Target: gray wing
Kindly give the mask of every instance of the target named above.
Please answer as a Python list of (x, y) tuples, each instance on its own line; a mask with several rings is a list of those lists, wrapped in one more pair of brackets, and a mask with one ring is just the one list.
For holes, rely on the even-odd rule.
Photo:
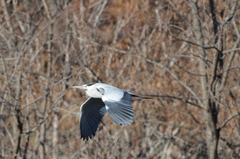
[[(112, 99), (110, 94), (105, 96), (104, 94), (102, 98), (106, 106), (106, 108), (111, 117), (114, 121), (116, 123), (122, 125), (127, 125), (134, 121), (133, 120), (134, 112), (131, 103), (132, 100), (131, 95), (126, 92), (123, 92), (123, 94), (121, 98), (117, 100), (116, 99)], [(114, 96), (114, 92), (112, 95)]]
[(80, 113), (80, 128), (81, 138), (88, 140), (88, 138), (92, 138), (94, 136), (101, 121), (106, 112), (106, 108), (104, 103), (101, 98), (90, 98), (81, 106)]

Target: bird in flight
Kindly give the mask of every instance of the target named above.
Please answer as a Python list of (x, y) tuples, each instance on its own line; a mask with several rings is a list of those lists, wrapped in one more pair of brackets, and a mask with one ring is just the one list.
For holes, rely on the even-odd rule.
[(106, 112), (108, 112), (113, 120), (116, 124), (124, 125), (125, 126), (130, 124), (133, 120), (134, 112), (131, 104), (132, 100), (132, 97), (141, 97), (134, 94), (118, 88), (102, 83), (97, 83), (95, 84), (87, 84), (80, 86), (73, 86), (73, 88), (78, 88), (84, 90), (86, 93), (90, 98), (81, 105), (80, 112), (80, 128), (81, 138), (88, 140), (95, 136), (98, 127), (102, 119)]

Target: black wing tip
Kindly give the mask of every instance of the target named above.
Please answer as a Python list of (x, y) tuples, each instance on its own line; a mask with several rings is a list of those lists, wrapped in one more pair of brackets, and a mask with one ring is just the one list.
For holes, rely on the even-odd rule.
[(91, 134), (85, 135), (81, 135), (81, 140), (82, 138), (84, 142), (84, 140), (88, 141), (88, 139), (91, 139), (97, 134), (95, 133)]
[(91, 138), (95, 135), (92, 135), (88, 136), (81, 136), (81, 138), (84, 142), (84, 140), (88, 141), (88, 139), (93, 139)]
[(85, 137), (81, 136), (81, 138), (84, 142), (84, 140), (88, 141), (88, 137)]

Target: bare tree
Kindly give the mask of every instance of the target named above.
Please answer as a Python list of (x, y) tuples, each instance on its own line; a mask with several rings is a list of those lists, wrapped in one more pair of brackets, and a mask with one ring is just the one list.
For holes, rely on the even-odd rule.
[[(239, 43), (240, 39), (239, 24), (238, 0), (232, 1), (158, 0), (154, 1), (150, 0), (114, 1), (109, 0), (91, 1), (80, 0), (72, 1), (31, 1), (1, 0), (0, 19), (0, 102), (1, 106), (0, 111), (0, 156), (4, 158), (132, 158), (222, 158), (230, 157), (239, 159), (240, 110), (239, 75)], [(153, 99), (132, 101), (135, 112), (134, 123), (126, 127), (114, 124), (108, 115), (104, 117), (95, 137), (87, 142), (80, 140), (79, 133), (79, 107), (86, 99), (82, 92), (70, 89), (71, 85), (78, 85), (96, 82), (104, 82), (130, 91), (140, 95), (150, 95)]]

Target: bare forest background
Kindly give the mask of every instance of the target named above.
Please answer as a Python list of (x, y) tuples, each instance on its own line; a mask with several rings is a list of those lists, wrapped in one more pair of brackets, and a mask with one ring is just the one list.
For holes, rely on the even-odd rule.
[[(160, 158), (165, 159), (177, 158), (181, 159), (190, 158), (240, 158), (240, 45), (240, 6), (237, 0), (88, 0), (57, 0), (53, 1), (41, 0), (0, 0), (0, 133), (0, 158), (70, 158)], [(104, 117), (95, 137), (88, 141), (81, 141), (79, 130), (79, 107), (87, 98), (85, 93), (70, 87), (81, 84), (100, 82), (112, 85), (139, 95), (151, 95), (153, 99), (132, 101), (135, 113), (134, 121), (131, 125), (123, 127), (114, 123), (108, 114)]]

